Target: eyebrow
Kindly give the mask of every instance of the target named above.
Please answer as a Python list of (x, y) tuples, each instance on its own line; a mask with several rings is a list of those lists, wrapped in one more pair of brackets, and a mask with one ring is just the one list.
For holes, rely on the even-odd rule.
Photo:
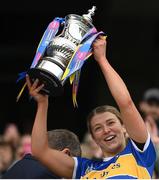
[(105, 121), (108, 122), (114, 120), (114, 118), (110, 118)]
[[(114, 118), (110, 118), (106, 120), (105, 121), (105, 122), (109, 122), (113, 120), (114, 120)], [(93, 126), (95, 127), (99, 125), (102, 125), (98, 123)]]

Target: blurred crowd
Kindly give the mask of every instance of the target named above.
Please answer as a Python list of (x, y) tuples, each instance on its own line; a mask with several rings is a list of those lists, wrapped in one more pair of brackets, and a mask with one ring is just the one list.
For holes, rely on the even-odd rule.
[(143, 95), (143, 97), (140, 103), (139, 104), (139, 109), (144, 120), (151, 137), (151, 139), (155, 147), (157, 155), (156, 163), (155, 165), (154, 178), (158, 179), (159, 177), (159, 89), (155, 88), (151, 88), (153, 89), (148, 89)]
[[(31, 153), (31, 135), (29, 134), (25, 134), (21, 135), (18, 128), (16, 125), (17, 124), (9, 123), (6, 127), (3, 134), (0, 137), (0, 177), (11, 167), (26, 154)], [(153, 89), (149, 89), (143, 93), (143, 96), (141, 100), (138, 105), (139, 110), (145, 122), (145, 124), (149, 132), (157, 153), (156, 165), (155, 166), (154, 175), (153, 177), (157, 179), (159, 178), (159, 89), (155, 88), (151, 88)], [(101, 150), (94, 141), (91, 136), (87, 131), (81, 143), (82, 155), (82, 156), (87, 158), (98, 159), (102, 158), (102, 152)]]
[(25, 134), (21, 135), (19, 130), (15, 123), (8, 123), (5, 129), (3, 134), (0, 137), (0, 177), (17, 161), (21, 159), (24, 155), (30, 153), (31, 151), (31, 135), (29, 134)]

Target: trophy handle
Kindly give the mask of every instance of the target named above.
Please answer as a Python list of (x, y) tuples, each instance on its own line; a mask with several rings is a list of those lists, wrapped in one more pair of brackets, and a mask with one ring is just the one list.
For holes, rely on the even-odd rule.
[[(63, 21), (60, 21), (60, 27), (64, 28), (60, 30), (62, 31), (57, 35), (54, 37), (58, 37), (61, 36), (64, 30), (65, 25), (66, 21), (64, 19), (63, 17)], [(59, 30), (58, 29), (58, 31), (59, 31)], [(50, 42), (51, 44), (51, 41)]]

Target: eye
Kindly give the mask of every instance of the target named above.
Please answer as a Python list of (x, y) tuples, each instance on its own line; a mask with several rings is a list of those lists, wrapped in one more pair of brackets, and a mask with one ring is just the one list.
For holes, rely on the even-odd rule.
[(95, 132), (99, 132), (101, 129), (101, 127), (99, 126), (95, 127), (94, 130)]
[(109, 121), (108, 124), (110, 126), (114, 124), (116, 122), (112, 121)]

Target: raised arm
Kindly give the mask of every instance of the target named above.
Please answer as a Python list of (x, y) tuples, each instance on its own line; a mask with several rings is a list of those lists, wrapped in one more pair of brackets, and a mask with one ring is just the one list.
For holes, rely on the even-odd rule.
[(119, 75), (113, 68), (108, 61), (106, 57), (106, 47), (107, 43), (105, 39), (101, 36), (96, 40), (93, 45), (94, 53), (94, 57), (98, 63), (102, 71), (110, 91), (120, 110), (125, 127), (130, 137), (131, 138), (137, 142), (142, 143), (146, 142), (146, 141), (148, 134), (143, 120), (137, 109), (134, 104), (131, 98), (127, 88), (125, 84)]
[(38, 85), (39, 81), (37, 79), (32, 85), (29, 78), (27, 75), (26, 80), (30, 95), (37, 101), (37, 111), (34, 124), (33, 126), (32, 135), (32, 152), (34, 156), (51, 170), (52, 170), (52, 172), (61, 177), (68, 178), (72, 178), (73, 169), (74, 165), (74, 159), (70, 157), (60, 151), (54, 150), (50, 148), (49, 148), (48, 144), (47, 131), (47, 121), (48, 101), (48, 96), (46, 95), (40, 94), (39, 92), (43, 87), (45, 85)]

